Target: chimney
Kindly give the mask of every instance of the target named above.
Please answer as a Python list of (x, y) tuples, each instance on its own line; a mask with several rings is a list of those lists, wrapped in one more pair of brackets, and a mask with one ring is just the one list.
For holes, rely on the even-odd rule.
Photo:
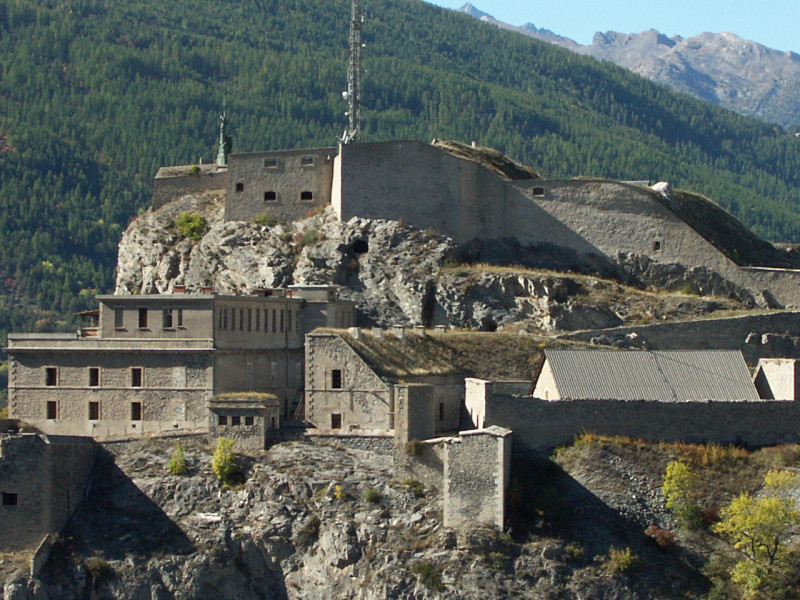
[(394, 327), (393, 328), (393, 332), (396, 337), (400, 340), (404, 340), (405, 339), (406, 329), (404, 326), (396, 326)]
[(350, 327), (347, 331), (348, 333), (353, 339), (358, 340), (360, 339), (360, 335), (361, 333), (360, 328), (356, 327)]
[(201, 293), (206, 294), (212, 294), (213, 292), (213, 286), (207, 285), (205, 286), (201, 286), (200, 289)]
[(182, 284), (181, 285), (177, 284), (176, 283), (173, 287), (172, 293), (175, 294), (182, 294), (186, 292), (186, 286)]
[(383, 340), (383, 329), (379, 327), (373, 327), (371, 332), (373, 337), (378, 340)]

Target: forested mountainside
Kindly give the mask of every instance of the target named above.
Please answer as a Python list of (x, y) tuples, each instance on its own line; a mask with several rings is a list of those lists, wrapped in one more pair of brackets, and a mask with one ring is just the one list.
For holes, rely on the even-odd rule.
[[(226, 101), (237, 152), (334, 144), (346, 121), (340, 93), (345, 83), (348, 0), (239, 0), (226, 3), (74, 0), (59, 1), (0, 0), (0, 332), (16, 329), (52, 327), (44, 310), (63, 316), (88, 306), (95, 291), (111, 290), (118, 238), (131, 217), (148, 205), (152, 178), (160, 165), (193, 163), (213, 157), (220, 109)], [(413, 0), (367, 0), (365, 42), (364, 141), (404, 138), (474, 140), (502, 151), (551, 178), (582, 175), (661, 180), (711, 196), (768, 240), (800, 240), (800, 213), (798, 206), (800, 142), (779, 128), (703, 104), (613, 66), (476, 22), (470, 17)]]

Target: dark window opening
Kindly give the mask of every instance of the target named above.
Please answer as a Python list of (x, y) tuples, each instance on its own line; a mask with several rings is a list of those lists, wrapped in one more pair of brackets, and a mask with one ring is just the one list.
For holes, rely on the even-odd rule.
[(369, 249), (368, 241), (363, 239), (359, 239), (352, 243), (351, 250), (356, 254), (360, 254), (367, 253)]
[(334, 369), (331, 373), (331, 389), (342, 389), (342, 369)]
[(165, 329), (173, 328), (173, 309), (163, 309), (162, 314), (162, 327)]
[(240, 182), (241, 183), (236, 183), (235, 190), (237, 192), (243, 192), (244, 190), (244, 184)]
[(314, 157), (312, 156), (303, 156), (301, 159), (301, 166), (312, 166), (314, 163)]
[(244, 309), (240, 309), (239, 312), (239, 331), (244, 331)]
[(253, 426), (254, 424), (254, 417), (252, 416), (246, 416), (245, 419), (245, 425), (248, 426)]
[(278, 163), (277, 158), (271, 157), (265, 158), (264, 165), (267, 168), (274, 168), (278, 166)]
[(300, 197), (301, 201), (312, 201), (313, 199), (313, 192), (309, 191), (302, 191)]
[(264, 192), (264, 201), (267, 202), (272, 202), (277, 201), (277, 193), (274, 191), (268, 191)]
[(100, 384), (100, 369), (96, 367), (91, 367), (93, 368), (89, 368), (89, 387), (98, 387)]
[(284, 310), (281, 310), (280, 313), (280, 332), (284, 332)]
[(234, 426), (240, 426), (241, 422), (241, 417), (239, 416), (231, 416), (231, 425)]
[(114, 328), (123, 328), (124, 324), (124, 310), (118, 308), (114, 310)]
[(218, 415), (218, 425), (222, 426), (226, 426), (227, 424), (227, 416), (223, 415)]
[(135, 368), (131, 368), (131, 387), (142, 387), (143, 377), (143, 372), (142, 368), (138, 367), (133, 367)]
[(46, 408), (46, 419), (51, 420), (57, 419), (58, 415), (57, 406), (57, 401), (47, 401)]
[(445, 410), (444, 403), (439, 403), (439, 420), (442, 421), (444, 420), (445, 412)]
[(331, 429), (341, 429), (342, 427), (342, 415), (340, 414), (331, 414)]
[(659, 251), (661, 248), (661, 242), (656, 240), (652, 242), (652, 250), (655, 251)]
[(276, 428), (276, 420), (274, 416), (270, 419), (271, 428), (274, 429)]
[(541, 197), (545, 196), (545, 188), (541, 187), (534, 187), (533, 190), (533, 196)]
[(131, 421), (142, 421), (142, 402), (131, 402)]
[(287, 316), (287, 331), (291, 331), (292, 325), (292, 311), (288, 309)]
[(89, 420), (95, 421), (100, 419), (100, 402), (89, 402)]
[(45, 370), (45, 385), (50, 387), (58, 385), (58, 371), (57, 367), (47, 367)]
[(276, 331), (276, 316), (277, 312), (276, 310), (272, 310), (272, 332), (275, 333)]
[(138, 328), (147, 328), (148, 324), (148, 308), (139, 308), (138, 313)]
[(176, 322), (177, 327), (183, 327), (183, 310), (181, 309), (177, 309), (177, 324)]
[(252, 331), (252, 309), (247, 309), (247, 330), (248, 332)]
[(18, 506), (18, 494), (16, 493), (2, 492), (2, 506)]

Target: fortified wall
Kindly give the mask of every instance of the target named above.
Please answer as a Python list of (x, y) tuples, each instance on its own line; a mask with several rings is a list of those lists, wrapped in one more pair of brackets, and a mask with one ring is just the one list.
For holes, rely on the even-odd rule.
[(187, 194), (198, 194), (213, 191), (224, 192), (227, 188), (227, 171), (212, 164), (206, 165), (192, 165), (168, 167), (163, 167), (159, 169), (155, 177), (152, 204), (153, 209), (157, 209), (166, 204)]

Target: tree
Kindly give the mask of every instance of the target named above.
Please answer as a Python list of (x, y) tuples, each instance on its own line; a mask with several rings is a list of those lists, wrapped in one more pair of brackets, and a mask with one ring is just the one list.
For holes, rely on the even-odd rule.
[(212, 460), (212, 469), (218, 480), (224, 484), (229, 484), (237, 470), (237, 466), (236, 457), (233, 451), (234, 444), (234, 440), (221, 437), (218, 441)]
[(691, 470), (689, 466), (680, 461), (672, 461), (667, 465), (661, 492), (665, 495), (667, 509), (672, 512), (680, 526), (689, 529), (698, 529), (702, 523), (702, 514), (696, 498), (694, 489), (697, 479), (696, 473)]
[(773, 470), (766, 474), (762, 497), (755, 497), (746, 492), (733, 499), (721, 512), (721, 521), (714, 526), (713, 530), (729, 539), (735, 548), (746, 558), (736, 564), (731, 571), (731, 580), (741, 586), (750, 598), (777, 590), (785, 584), (796, 568), (789, 559), (789, 552), (785, 544), (793, 528), (800, 525), (800, 510), (788, 491), (800, 485), (800, 476), (784, 471)]
[(184, 450), (180, 444), (176, 444), (174, 448), (168, 464), (168, 469), (171, 474), (176, 475), (183, 475), (186, 471), (187, 467)]
[(177, 230), (181, 235), (194, 241), (199, 241), (208, 229), (207, 221), (203, 216), (195, 212), (184, 211), (179, 215), (175, 222), (175, 226)]

